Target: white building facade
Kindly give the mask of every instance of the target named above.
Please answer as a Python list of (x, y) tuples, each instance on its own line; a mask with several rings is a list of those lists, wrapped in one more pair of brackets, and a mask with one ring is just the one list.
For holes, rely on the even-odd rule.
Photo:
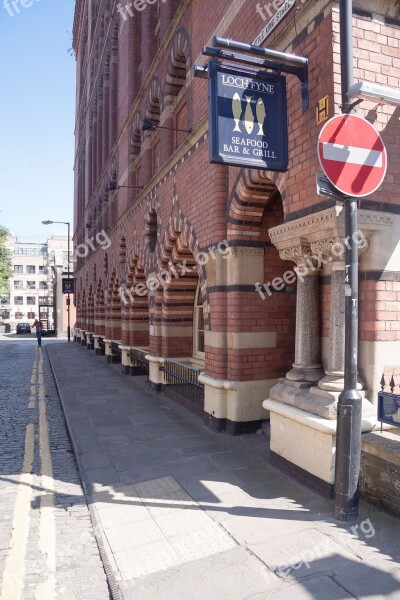
[[(44, 323), (45, 328), (51, 330), (56, 329), (57, 309), (55, 305), (53, 292), (54, 286), (54, 280), (58, 272), (68, 270), (68, 240), (66, 236), (53, 236), (43, 243), (20, 242), (17, 237), (9, 236), (6, 246), (10, 253), (13, 274), (9, 283), (9, 293), (0, 299), (0, 323), (5, 325), (9, 324), (11, 331), (15, 330), (18, 323), (27, 323), (32, 324), (36, 318), (40, 318)], [(64, 311), (60, 309), (61, 319)]]

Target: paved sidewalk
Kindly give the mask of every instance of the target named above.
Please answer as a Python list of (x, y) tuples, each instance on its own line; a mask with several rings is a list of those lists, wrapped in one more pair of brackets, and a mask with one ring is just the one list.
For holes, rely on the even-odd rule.
[(268, 465), (268, 438), (264, 435), (230, 436), (210, 432), (198, 418), (160, 394), (150, 393), (143, 379), (120, 376), (118, 365), (106, 365), (104, 359), (75, 344), (49, 344), (48, 349), (91, 504), (99, 522), (99, 530), (115, 598), (142, 600), (267, 600), (299, 600), (315, 598), (319, 600), (368, 599), (400, 599), (400, 521), (363, 504), (357, 524), (341, 526), (332, 518), (333, 503), (314, 494)]

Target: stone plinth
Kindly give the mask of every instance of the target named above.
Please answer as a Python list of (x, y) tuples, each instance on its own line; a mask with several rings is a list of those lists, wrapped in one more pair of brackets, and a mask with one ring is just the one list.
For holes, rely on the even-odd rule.
[[(275, 400), (268, 399), (263, 402), (263, 407), (270, 412), (271, 434), (271, 442), (270, 447), (271, 455), (270, 462), (324, 495), (332, 497), (335, 471), (336, 432), (337, 420), (327, 419)], [(363, 418), (362, 423), (362, 432), (368, 432), (380, 427), (375, 417)]]

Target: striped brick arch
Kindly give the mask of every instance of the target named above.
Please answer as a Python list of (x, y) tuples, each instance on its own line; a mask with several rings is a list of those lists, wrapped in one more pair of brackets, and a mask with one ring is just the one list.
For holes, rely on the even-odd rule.
[(259, 241), (261, 232), (261, 223), (264, 211), (269, 202), (279, 194), (278, 184), (281, 183), (283, 173), (276, 173), (272, 174), (272, 178), (269, 178), (270, 172), (243, 169), (239, 173), (235, 182), (229, 198), (228, 207), (228, 240), (238, 240)]
[(165, 82), (164, 88), (166, 96), (174, 96), (178, 95), (183, 86), (186, 84), (187, 73), (192, 64), (192, 56), (190, 40), (187, 30), (181, 27), (176, 33), (171, 44), (171, 48), (166, 69)]
[(159, 123), (160, 119), (160, 115), (163, 109), (163, 95), (161, 86), (160, 81), (158, 77), (153, 77), (150, 87), (148, 97), (146, 112), (146, 117), (155, 123)]
[(87, 313), (86, 294), (86, 290), (83, 290), (82, 297), (80, 305), (80, 323), (81, 321), (83, 327), (86, 328), (87, 326)]
[(157, 252), (156, 254), (158, 236), (161, 226), (160, 214), (161, 215), (160, 205), (158, 197), (155, 195), (150, 198), (147, 207), (147, 213), (145, 219), (145, 227), (143, 244), (145, 255), (145, 265), (148, 272), (156, 268), (157, 260)]
[(118, 276), (114, 268), (111, 275), (108, 287), (106, 312), (105, 333), (106, 338), (115, 341), (121, 340), (121, 310), (120, 285)]
[(146, 276), (144, 266), (137, 255), (132, 257), (127, 273), (126, 286), (126, 293), (124, 294), (122, 332), (122, 343), (131, 347), (144, 346), (149, 346), (149, 302), (146, 283)]
[(191, 356), (193, 351), (193, 317), (195, 297), (200, 275), (205, 280), (204, 268), (198, 269), (196, 258), (198, 251), (198, 244), (194, 230), (189, 222), (179, 209), (171, 219), (164, 238), (164, 243), (160, 252), (158, 271), (163, 277), (164, 284), (159, 286), (154, 297), (154, 321), (156, 325), (163, 325), (165, 331), (170, 333), (162, 336), (162, 347), (158, 349), (162, 356), (170, 357)]
[(106, 252), (104, 256), (103, 265), (103, 270), (104, 278), (107, 278), (108, 274), (109, 267), (108, 266), (108, 253)]
[(121, 237), (121, 239), (119, 243), (118, 260), (120, 268), (120, 271), (124, 269), (126, 261), (126, 241), (125, 237)]
[(94, 296), (92, 286), (90, 286), (88, 295), (87, 310), (87, 329), (90, 333), (94, 333)]
[[(175, 207), (173, 215), (171, 218), (166, 231), (163, 244), (159, 251), (158, 262), (159, 271), (165, 269), (168, 265), (175, 242), (182, 233), (183, 238), (186, 242), (186, 246), (194, 258), (198, 255), (200, 250), (195, 231), (193, 226), (178, 206), (175, 200)], [(201, 287), (204, 306), (205, 316), (208, 314), (207, 277), (206, 268), (198, 264), (198, 277)]]
[(183, 239), (186, 240), (186, 246), (195, 257), (199, 251), (199, 247), (193, 226), (177, 205), (175, 201), (174, 206), (173, 213), (167, 226), (162, 246), (159, 251), (158, 261), (159, 269), (161, 270), (165, 268), (170, 259), (172, 250), (178, 237), (183, 233)]
[(133, 118), (132, 124), (130, 146), (131, 158), (134, 159), (140, 154), (141, 150), (142, 139), (142, 135), (141, 128), (142, 118), (139, 112), (136, 112)]
[(82, 327), (81, 312), (81, 293), (77, 292), (76, 295), (75, 303), (76, 309), (76, 327), (78, 328)]
[(105, 307), (104, 288), (102, 279), (100, 278), (98, 282), (97, 287), (95, 299), (95, 304), (94, 323), (95, 333), (99, 335), (104, 336), (105, 332)]

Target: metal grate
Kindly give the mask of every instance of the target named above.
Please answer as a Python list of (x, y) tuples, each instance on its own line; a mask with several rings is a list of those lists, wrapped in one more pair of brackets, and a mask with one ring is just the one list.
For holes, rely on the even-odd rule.
[(133, 369), (134, 367), (134, 373), (137, 375), (149, 375), (149, 362), (146, 358), (147, 350), (133, 349), (129, 353), (132, 364)]
[(163, 366), (159, 369), (165, 373), (165, 380), (170, 389), (182, 396), (195, 399), (204, 404), (204, 385), (199, 382), (198, 378), (202, 370), (173, 360), (166, 360)]

